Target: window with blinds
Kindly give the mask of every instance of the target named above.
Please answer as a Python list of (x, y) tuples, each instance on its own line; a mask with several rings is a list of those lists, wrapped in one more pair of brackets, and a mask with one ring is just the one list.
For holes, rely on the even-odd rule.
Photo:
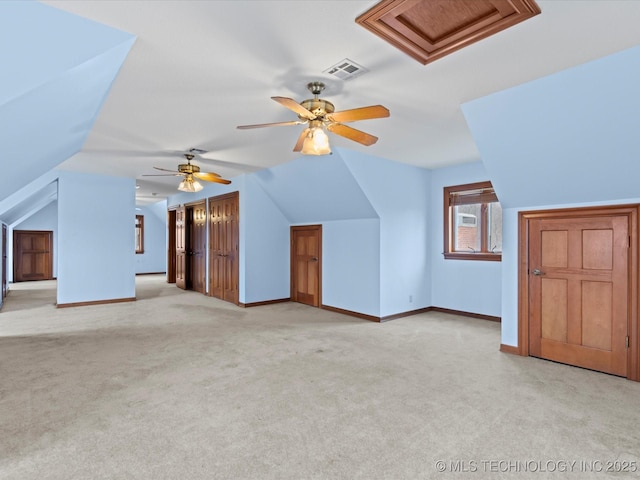
[(501, 260), (502, 244), (502, 211), (497, 197), (491, 183), (487, 181), (470, 184), (452, 186), (444, 188), (444, 257), (450, 259), (489, 260), (497, 261)]

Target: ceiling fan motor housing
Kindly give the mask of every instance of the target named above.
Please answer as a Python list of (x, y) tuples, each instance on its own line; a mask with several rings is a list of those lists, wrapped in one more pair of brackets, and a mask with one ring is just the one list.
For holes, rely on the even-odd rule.
[(188, 163), (186, 164), (179, 164), (178, 167), (178, 171), (182, 173), (188, 173), (186, 174), (200, 172), (200, 168), (199, 166)]
[[(335, 107), (331, 102), (317, 98), (313, 99), (308, 99), (303, 101), (300, 105), (311, 112), (317, 117), (323, 119), (325, 115), (335, 112)], [(301, 120), (306, 121), (308, 118), (298, 115)]]

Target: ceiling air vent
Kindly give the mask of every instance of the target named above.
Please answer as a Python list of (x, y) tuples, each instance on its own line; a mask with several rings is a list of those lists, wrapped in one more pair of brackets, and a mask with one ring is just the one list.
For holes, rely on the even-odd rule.
[(322, 72), (324, 73), (333, 75), (343, 80), (349, 80), (361, 75), (369, 71), (369, 70), (362, 66), (348, 59), (345, 59), (330, 67)]

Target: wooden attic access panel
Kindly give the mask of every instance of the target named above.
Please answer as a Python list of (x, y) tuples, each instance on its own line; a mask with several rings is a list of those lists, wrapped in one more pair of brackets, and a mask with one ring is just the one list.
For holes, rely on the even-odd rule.
[(425, 65), (464, 47), (503, 30), (541, 13), (539, 6), (532, 0), (383, 0), (357, 18), (356, 22)]

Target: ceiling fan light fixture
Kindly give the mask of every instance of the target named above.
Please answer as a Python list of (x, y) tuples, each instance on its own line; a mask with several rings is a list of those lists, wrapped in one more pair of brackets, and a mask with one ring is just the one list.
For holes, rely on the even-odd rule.
[(199, 191), (203, 189), (203, 187), (200, 183), (193, 179), (193, 175), (187, 175), (179, 185), (178, 188), (179, 191), (194, 193)]
[(304, 140), (302, 149), (301, 150), (301, 154), (308, 155), (322, 155), (331, 154), (331, 151), (328, 137), (321, 127), (314, 127), (309, 129), (309, 132)]

